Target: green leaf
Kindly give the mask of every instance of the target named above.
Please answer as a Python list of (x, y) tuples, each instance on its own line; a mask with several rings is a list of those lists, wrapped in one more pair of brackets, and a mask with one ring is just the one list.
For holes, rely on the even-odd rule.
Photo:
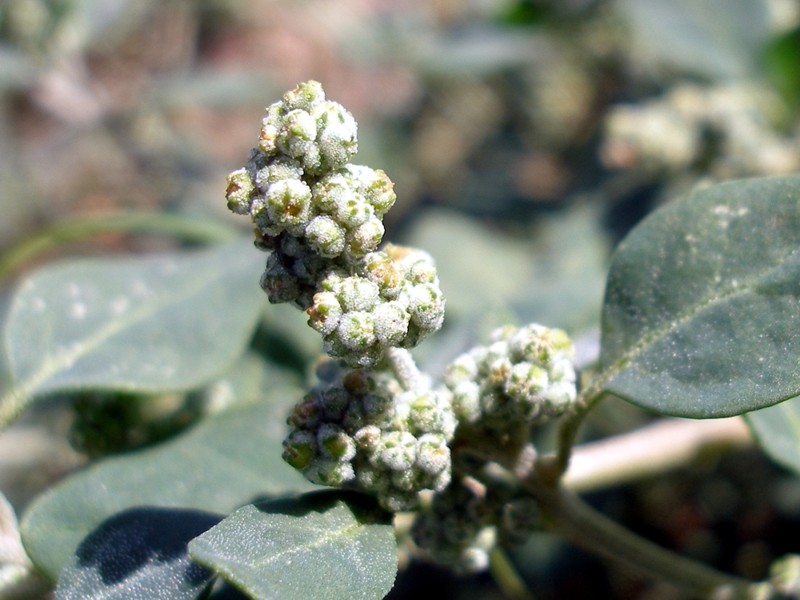
[(189, 553), (192, 558), (218, 573), (250, 595), (263, 600), (277, 599), (284, 600), (326, 600), (379, 599), (385, 597), (393, 585), (397, 568), (397, 548), (390, 516), (378, 508), (371, 498), (354, 494), (328, 491), (306, 495), (300, 499), (273, 501), (241, 508), (218, 525), (189, 543)]
[(659, 209), (635, 228), (619, 247), (611, 262), (602, 317), (601, 372), (595, 385), (643, 407), (671, 415), (700, 418), (731, 416), (769, 406), (800, 394), (800, 176), (753, 179), (730, 182), (697, 191)]
[(119, 599), (140, 598), (168, 598), (172, 600), (193, 600), (211, 583), (213, 573), (190, 560), (187, 554), (187, 543), (222, 520), (218, 515), (194, 510), (139, 507), (115, 515), (103, 523), (82, 542), (62, 572), (55, 593), (56, 600), (79, 600), (87, 598)]
[(301, 390), (277, 383), (264, 401), (235, 408), (209, 419), (182, 436), (157, 447), (109, 459), (70, 477), (38, 498), (22, 518), (22, 531), (24, 544), (33, 561), (50, 577), (55, 579), (59, 571), (83, 538), (108, 517), (127, 508), (144, 505), (191, 508), (226, 514), (238, 506), (264, 495), (275, 496), (312, 489), (312, 485), (281, 460), (281, 443), (285, 433), (284, 423), (288, 404), (301, 396)]
[(795, 398), (777, 405), (746, 414), (745, 419), (759, 444), (772, 459), (800, 475), (800, 398)]
[(658, 67), (671, 71), (677, 70), (706, 77), (713, 80), (750, 77), (757, 73), (760, 55), (771, 34), (768, 2), (764, 0), (705, 0), (701, 2), (694, 0), (620, 0), (616, 7), (627, 21), (632, 34), (632, 46), (631, 57), (651, 71)]
[(11, 421), (30, 401), (49, 393), (87, 388), (147, 392), (190, 389), (206, 383), (226, 369), (244, 350), (263, 307), (263, 297), (256, 282), (264, 260), (248, 242), (241, 241), (193, 253), (177, 253), (141, 258), (75, 260), (42, 268), (22, 283), (11, 302), (5, 333), (8, 362), (15, 385), (0, 400), (0, 425)]

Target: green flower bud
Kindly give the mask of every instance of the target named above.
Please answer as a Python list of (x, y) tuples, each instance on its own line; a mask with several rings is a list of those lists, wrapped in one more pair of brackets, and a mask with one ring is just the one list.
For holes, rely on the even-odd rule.
[(324, 485), (337, 487), (342, 486), (355, 479), (355, 473), (352, 464), (348, 462), (342, 462), (331, 459), (323, 459), (319, 458), (311, 462), (304, 471), (304, 475), (313, 483)]
[(317, 433), (317, 443), (322, 455), (328, 458), (332, 458), (342, 462), (350, 461), (355, 457), (356, 453), (355, 441), (340, 427), (334, 424), (326, 423), (320, 426)]
[(320, 215), (311, 219), (305, 230), (305, 236), (310, 247), (321, 256), (328, 258), (333, 258), (340, 255), (343, 251), (345, 247), (345, 230), (332, 217), (325, 215)]
[[(451, 463), (450, 452), (446, 438), (439, 434), (430, 433), (420, 436), (417, 441), (416, 462), (416, 467), (425, 473), (432, 475), (437, 475), (449, 469)], [(442, 488), (432, 488), (440, 491)]]
[(428, 332), (436, 331), (441, 327), (444, 317), (445, 302), (439, 287), (431, 283), (424, 283), (414, 286), (411, 290), (409, 296), (409, 308), (411, 319), (423, 329)]
[(401, 346), (403, 341), (407, 335), (410, 315), (402, 303), (394, 301), (390, 301), (379, 304), (372, 312), (375, 324), (375, 335), (382, 346), (387, 347), (396, 347)]
[(269, 187), (265, 195), (265, 200), (269, 217), (273, 225), (297, 235), (302, 234), (303, 230), (309, 219), (311, 202), (311, 192), (307, 184), (300, 180), (287, 179), (278, 181)]
[(395, 299), (402, 289), (403, 283), (403, 278), (402, 273), (395, 262), (392, 260), (387, 252), (373, 252), (366, 254), (362, 262), (364, 275), (376, 283), (379, 287), (381, 296), (388, 299)]
[(366, 350), (374, 344), (376, 340), (374, 321), (370, 313), (363, 311), (353, 311), (344, 314), (341, 318), (335, 334), (338, 341), (347, 349), (357, 351), (362, 351)]
[(382, 221), (376, 217), (372, 216), (362, 223), (348, 232), (346, 238), (346, 250), (350, 257), (359, 258), (375, 250), (379, 245), (384, 235), (385, 231)]
[(301, 470), (305, 469), (311, 464), (316, 455), (316, 443), (314, 435), (310, 431), (299, 430), (291, 433), (284, 441), (283, 459), (289, 464), (295, 468)]
[(344, 166), (357, 151), (357, 124), (352, 115), (338, 103), (331, 101), (324, 101), (313, 107), (311, 113), (316, 121), (318, 130), (317, 139), (320, 157), (320, 163), (317, 171), (331, 171)]
[(311, 80), (311, 81), (301, 83), (292, 90), (284, 93), (282, 105), (288, 110), (300, 109), (309, 112), (312, 108), (325, 100), (325, 95), (322, 86), (319, 82)]
[(251, 203), (256, 191), (255, 185), (247, 170), (244, 167), (229, 174), (227, 178), (227, 183), (226, 196), (228, 209), (237, 214), (249, 214)]
[(323, 291), (314, 295), (312, 306), (306, 311), (309, 317), (308, 324), (317, 331), (324, 335), (328, 335), (335, 331), (343, 313), (341, 306), (336, 294), (329, 291)]
[(411, 433), (403, 431), (392, 431), (385, 434), (381, 441), (381, 447), (377, 455), (380, 464), (393, 471), (403, 471), (411, 468), (416, 459), (416, 446), (417, 440)]
[(293, 180), (301, 180), (303, 175), (302, 168), (297, 161), (284, 157), (280, 157), (270, 162), (265, 166), (257, 170), (255, 180), (256, 185), (262, 192), (266, 192), (270, 186), (278, 181), (290, 179)]
[(474, 424), (482, 415), (481, 397), (481, 391), (479, 385), (474, 381), (467, 380), (460, 382), (452, 388), (452, 402), (454, 412), (459, 420)]
[(343, 279), (340, 284), (338, 297), (345, 311), (369, 311), (373, 309), (378, 301), (379, 293), (378, 286), (373, 282), (365, 278), (354, 276)]

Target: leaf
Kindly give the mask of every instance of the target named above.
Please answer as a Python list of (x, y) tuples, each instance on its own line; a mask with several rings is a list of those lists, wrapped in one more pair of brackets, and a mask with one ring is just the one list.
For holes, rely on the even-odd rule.
[(106, 518), (127, 508), (146, 505), (191, 508), (226, 514), (235, 508), (258, 497), (279, 495), (312, 489), (312, 485), (281, 460), (281, 443), (285, 433), (286, 399), (296, 400), (302, 394), (297, 388), (285, 386), (278, 382), (264, 401), (235, 408), (209, 419), (180, 437), (154, 448), (109, 459), (74, 475), (52, 488), (36, 500), (22, 519), (23, 542), (34, 563), (53, 579), (81, 541)]
[(800, 176), (735, 181), (703, 189), (659, 209), (635, 228), (619, 247), (612, 260), (603, 307), (600, 373), (597, 386), (643, 407), (671, 415), (702, 418), (731, 416), (769, 406), (800, 394)]
[(121, 512), (105, 521), (81, 543), (61, 574), (55, 594), (56, 600), (80, 600), (86, 598), (122, 599), (139, 598), (168, 598), (172, 600), (194, 600), (210, 583), (215, 574), (190, 560), (187, 554), (187, 543), (217, 524), (223, 517), (213, 514), (194, 510), (141, 507)]
[(378, 599), (385, 597), (393, 585), (397, 568), (397, 548), (391, 520), (370, 498), (356, 494), (326, 491), (307, 495), (295, 500), (280, 500), (242, 507), (218, 525), (190, 543), (189, 554), (195, 560), (220, 574), (247, 593), (259, 599), (302, 600), (308, 599), (323, 600)]
[(263, 307), (263, 297), (256, 282), (263, 258), (247, 243), (241, 241), (194, 253), (176, 253), (144, 258), (74, 260), (43, 268), (24, 281), (13, 298), (8, 315), (5, 336), (9, 365), (15, 384), (0, 400), (0, 425), (9, 421), (34, 399), (55, 392), (86, 388), (148, 392), (188, 389), (202, 385), (220, 374), (243, 352)]
[(713, 80), (748, 77), (757, 74), (761, 52), (769, 39), (771, 32), (768, 3), (763, 0), (706, 0), (699, 2), (692, 0), (620, 0), (617, 8), (628, 22), (632, 35), (632, 57), (646, 69), (658, 67), (704, 76)]
[(745, 419), (759, 444), (772, 459), (800, 475), (800, 398), (794, 398), (777, 405), (746, 414)]

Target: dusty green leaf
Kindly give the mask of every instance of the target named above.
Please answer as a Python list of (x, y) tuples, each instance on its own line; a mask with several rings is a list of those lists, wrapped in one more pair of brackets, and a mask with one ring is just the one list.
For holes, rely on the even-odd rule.
[(770, 19), (768, 2), (761, 0), (706, 0), (699, 2), (692, 0), (621, 0), (616, 7), (628, 23), (632, 36), (632, 59), (646, 68), (658, 67), (690, 73), (714, 79), (742, 78), (753, 75), (759, 65), (760, 54), (771, 35)]
[(55, 595), (56, 600), (79, 600), (90, 598), (117, 599), (121, 600), (134, 599), (168, 598), (172, 600), (194, 600), (209, 586), (214, 576), (212, 572), (191, 561), (187, 554), (187, 543), (218, 523), (222, 517), (211, 513), (186, 509), (147, 507), (137, 507), (119, 513), (106, 520), (82, 542), (61, 573)]
[(284, 436), (287, 407), (302, 394), (299, 389), (276, 382), (264, 401), (235, 408), (209, 419), (182, 436), (157, 447), (109, 459), (74, 475), (49, 490), (34, 502), (22, 519), (23, 540), (28, 553), (37, 565), (53, 579), (84, 537), (110, 516), (130, 507), (150, 505), (154, 506), (191, 508), (225, 514), (256, 497), (275, 496), (309, 489), (313, 487), (281, 459), (281, 443)]
[(396, 543), (390, 516), (378, 508), (372, 499), (354, 494), (338, 492), (321, 492), (289, 500), (280, 500), (245, 506), (189, 544), (189, 554), (195, 560), (218, 573), (251, 596), (264, 600), (329, 600), (382, 599), (393, 586), (397, 570)]
[(800, 398), (793, 398), (775, 406), (748, 413), (745, 418), (759, 444), (772, 459), (800, 475)]
[(198, 252), (169, 254), (142, 258), (112, 258), (77, 260), (47, 266), (23, 281), (12, 300), (7, 319), (5, 339), (8, 361), (14, 384), (0, 400), (0, 424), (9, 421), (34, 399), (53, 392), (88, 388), (148, 392), (189, 389), (204, 384), (224, 371), (244, 351), (263, 306), (263, 296), (256, 283), (264, 258), (247, 242), (241, 241)]
[(665, 414), (701, 418), (730, 416), (766, 407), (800, 394), (800, 177), (774, 177), (730, 182), (694, 192), (656, 211), (632, 231), (614, 254), (608, 279), (603, 314), (599, 386), (634, 403)]

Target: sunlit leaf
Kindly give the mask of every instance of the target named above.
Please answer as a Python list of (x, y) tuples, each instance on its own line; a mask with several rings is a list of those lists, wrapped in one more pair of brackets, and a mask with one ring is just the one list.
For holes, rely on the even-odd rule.
[(616, 6), (630, 26), (633, 44), (631, 54), (633, 60), (648, 68), (658, 67), (690, 73), (714, 79), (742, 78), (753, 74), (759, 65), (760, 53), (769, 39), (771, 32), (768, 1), (760, 0), (704, 0), (700, 2), (692, 0), (620, 0)]
[(800, 398), (794, 398), (783, 403), (746, 414), (745, 418), (760, 445), (775, 461), (800, 474)]
[(211, 530), (192, 541), (189, 546), (190, 556), (202, 564), (215, 571), (252, 596), (264, 600), (305, 600), (310, 598), (325, 600), (381, 599), (388, 593), (394, 582), (397, 566), (397, 548), (390, 516), (384, 512), (369, 498), (352, 494), (322, 492), (291, 500), (281, 500), (246, 506), (237, 511)]
[(15, 384), (0, 400), (0, 424), (9, 420), (33, 399), (54, 392), (89, 388), (146, 392), (188, 389), (206, 383), (226, 369), (244, 351), (265, 302), (256, 282), (264, 259), (244, 241), (192, 253), (178, 253), (142, 258), (113, 258), (74, 260), (45, 267), (22, 282), (13, 299), (8, 314), (5, 337), (9, 366)]
[(800, 177), (776, 177), (731, 182), (703, 189), (659, 209), (632, 231), (618, 248), (610, 268), (603, 313), (601, 367), (597, 385), (621, 397), (661, 413), (700, 418), (730, 416), (765, 407), (800, 395)]
[(193, 600), (208, 586), (213, 577), (213, 573), (190, 560), (186, 550), (188, 542), (218, 523), (222, 517), (213, 514), (194, 510), (169, 508), (137, 507), (120, 513), (107, 520), (82, 542), (62, 572), (55, 593), (56, 600), (80, 600), (88, 598), (118, 599), (143, 598), (168, 598), (172, 600)]
[(186, 434), (158, 447), (109, 459), (74, 475), (49, 490), (32, 505), (23, 517), (22, 526), (24, 544), (33, 561), (53, 579), (81, 541), (106, 518), (127, 508), (146, 505), (191, 508), (225, 514), (256, 497), (281, 495), (314, 487), (281, 459), (281, 443), (284, 436), (287, 407), (300, 396), (300, 390), (277, 382), (262, 402), (235, 408), (209, 419)]

